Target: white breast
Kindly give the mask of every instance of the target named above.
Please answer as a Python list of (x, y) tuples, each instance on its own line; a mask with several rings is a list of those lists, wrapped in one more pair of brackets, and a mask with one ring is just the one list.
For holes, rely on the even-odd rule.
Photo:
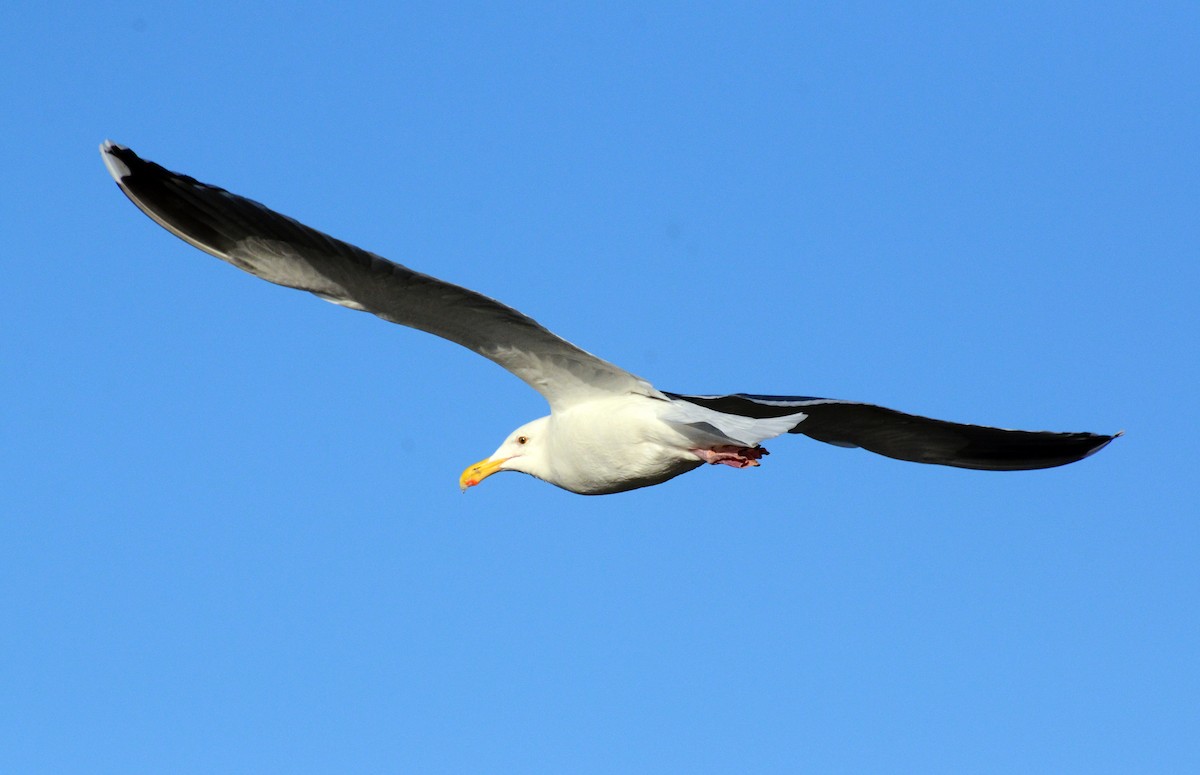
[(702, 462), (689, 451), (689, 439), (661, 417), (671, 409), (669, 402), (638, 395), (628, 395), (599, 399), (579, 404), (551, 415), (547, 449), (548, 481), (580, 494), (608, 494), (660, 483), (699, 466)]

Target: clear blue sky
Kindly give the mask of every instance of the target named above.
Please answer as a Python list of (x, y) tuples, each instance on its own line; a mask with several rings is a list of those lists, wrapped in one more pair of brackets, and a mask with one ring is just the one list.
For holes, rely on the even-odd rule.
[[(0, 770), (7, 773), (676, 772), (1200, 772), (1200, 514), (1197, 505), (1200, 153), (1200, 11), (1195, 4), (1020, 3), (668, 5), (266, 4), (218, 1), (204, 4), (26, 2), (0, 12), (5, 297), (0, 318)], [(791, 437), (775, 441), (761, 470), (705, 469), (638, 493), (586, 499), (515, 474), (460, 495), (456, 476), (544, 405), (506, 372), (454, 345), (258, 281), (179, 242), (135, 210), (108, 178), (95, 148), (107, 136), (169, 167), (250, 196), (339, 237), (508, 302), (575, 342), (673, 391), (810, 394), (864, 400), (947, 419), (1037, 429), (1128, 433), (1100, 455), (1068, 468), (1006, 475), (913, 465)]]

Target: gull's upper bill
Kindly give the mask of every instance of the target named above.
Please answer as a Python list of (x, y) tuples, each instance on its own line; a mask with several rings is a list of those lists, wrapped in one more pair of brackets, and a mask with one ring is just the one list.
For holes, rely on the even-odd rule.
[(767, 453), (760, 443), (785, 433), (801, 434), (838, 446), (862, 448), (901, 460), (987, 470), (1018, 470), (1054, 467), (1080, 460), (1108, 444), (1115, 435), (1009, 430), (935, 420), (864, 403), (818, 398), (742, 394), (703, 396), (660, 391), (644, 380), (567, 342), (516, 310), (473, 291), (425, 275), (324, 234), (253, 201), (143, 160), (129, 149), (106, 141), (101, 147), (103, 159), (122, 191), (155, 222), (194, 246), (269, 282), (311, 292), (325, 300), (443, 337), (488, 358), (518, 376), (547, 400), (551, 414), (518, 427), (490, 457), (464, 470), (459, 482), (464, 490), (501, 471), (520, 471), (579, 494), (607, 494), (658, 484), (707, 463), (743, 468), (757, 466)]

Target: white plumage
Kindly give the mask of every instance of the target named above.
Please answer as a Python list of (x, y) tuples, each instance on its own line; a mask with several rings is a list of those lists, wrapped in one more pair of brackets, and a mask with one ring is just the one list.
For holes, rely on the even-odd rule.
[(706, 463), (753, 468), (766, 453), (759, 443), (785, 433), (800, 433), (831, 444), (865, 448), (897, 459), (990, 470), (1012, 470), (1051, 467), (1081, 459), (1106, 445), (1115, 436), (1007, 430), (935, 420), (867, 404), (822, 398), (754, 395), (695, 396), (663, 392), (644, 380), (565, 341), (521, 313), (481, 294), (425, 275), (317, 231), (253, 201), (141, 159), (129, 149), (107, 141), (100, 147), (105, 163), (124, 193), (154, 221), (194, 246), (270, 282), (307, 291), (334, 303), (432, 333), (464, 346), (506, 368), (544, 396), (552, 412), (515, 430), (490, 457), (466, 469), (459, 481), (464, 489), (499, 471), (521, 471), (576, 493), (606, 494), (657, 484)]

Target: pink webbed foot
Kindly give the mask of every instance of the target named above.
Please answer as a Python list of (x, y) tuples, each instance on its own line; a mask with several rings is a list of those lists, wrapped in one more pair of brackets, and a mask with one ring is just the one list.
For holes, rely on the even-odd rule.
[(729, 445), (724, 445), (706, 449), (692, 449), (693, 454), (708, 464), (722, 464), (737, 468), (742, 468), (760, 465), (759, 459), (769, 453), (766, 449), (758, 446), (754, 447), (741, 447)]

